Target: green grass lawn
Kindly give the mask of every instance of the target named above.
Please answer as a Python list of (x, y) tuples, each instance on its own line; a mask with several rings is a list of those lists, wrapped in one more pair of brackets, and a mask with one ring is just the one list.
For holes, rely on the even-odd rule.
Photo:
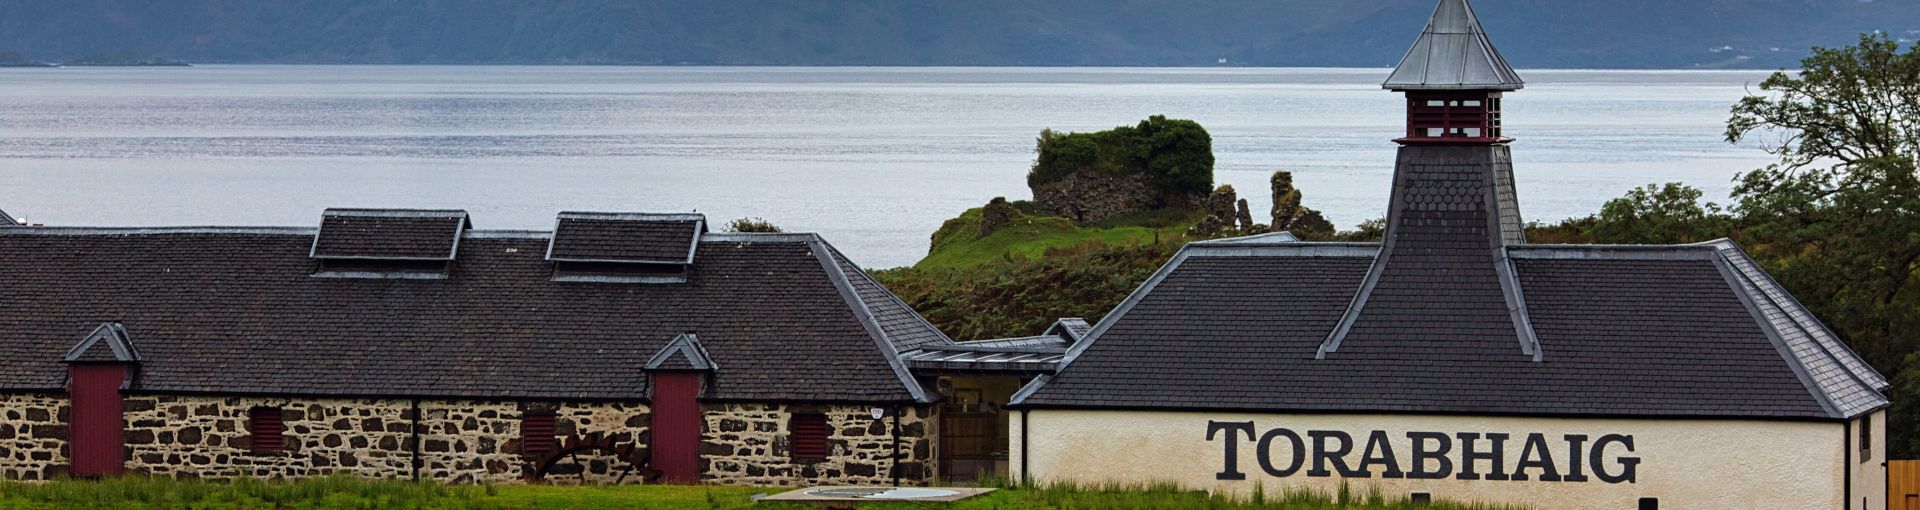
[[(44, 483), (0, 482), (0, 510), (83, 509), (141, 510), (154, 509), (224, 510), (235, 509), (498, 509), (502, 510), (596, 508), (627, 509), (726, 509), (799, 510), (813, 507), (784, 504), (755, 504), (753, 495), (779, 492), (786, 489), (707, 486), (473, 486), (331, 478), (287, 482), (250, 480), (215, 482), (130, 477), (104, 481), (59, 481)], [(976, 498), (949, 504), (899, 503), (864, 505), (874, 510), (912, 510), (930, 508), (965, 510), (1035, 509), (1043, 510), (1146, 509), (1269, 510), (1378, 510), (1415, 508), (1406, 503), (1365, 495), (1332, 496), (1310, 493), (1264, 495), (1251, 498), (1230, 498), (1168, 486), (1087, 488), (1056, 486), (1036, 489), (1005, 489)], [(1440, 503), (1423, 508), (1431, 510), (1464, 510), (1488, 508)]]

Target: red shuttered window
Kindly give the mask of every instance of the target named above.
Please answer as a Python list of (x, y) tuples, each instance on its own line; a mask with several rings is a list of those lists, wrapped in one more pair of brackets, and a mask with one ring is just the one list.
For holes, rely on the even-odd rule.
[(282, 417), (282, 409), (277, 407), (256, 407), (249, 410), (248, 430), (251, 437), (252, 450), (256, 452), (273, 453), (284, 451), (286, 444), (284, 433), (286, 429)]
[(521, 426), (523, 451), (527, 455), (539, 455), (548, 453), (556, 449), (556, 414), (550, 411), (528, 411), (523, 414)]
[(824, 460), (830, 455), (830, 447), (828, 441), (828, 433), (827, 416), (819, 413), (796, 413), (791, 416), (790, 427), (790, 458), (799, 461), (817, 461)]

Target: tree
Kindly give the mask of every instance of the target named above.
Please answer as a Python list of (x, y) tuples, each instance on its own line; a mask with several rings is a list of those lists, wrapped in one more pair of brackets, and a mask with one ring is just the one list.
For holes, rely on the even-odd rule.
[(732, 220), (726, 224), (726, 231), (734, 233), (779, 233), (784, 231), (781, 228), (764, 219), (756, 217), (744, 217)]
[(1727, 236), (1730, 232), (1731, 219), (1717, 204), (1700, 202), (1703, 191), (1678, 183), (1668, 183), (1663, 186), (1649, 185), (1629, 191), (1627, 195), (1607, 202), (1588, 232), (1594, 242), (1613, 244), (1675, 244), (1699, 242)]
[(1843, 171), (1875, 160), (1904, 159), (1910, 162), (1920, 147), (1920, 52), (1899, 53), (1899, 45), (1882, 34), (1862, 34), (1858, 46), (1834, 49), (1815, 48), (1814, 54), (1803, 61), (1801, 73), (1776, 72), (1759, 85), (1765, 95), (1748, 95), (1733, 107), (1725, 136), (1729, 142), (1756, 141), (1764, 143), (1766, 151), (1781, 157), (1783, 171), (1801, 170), (1831, 159), (1839, 162), (1832, 168)]
[(1041, 132), (1036, 142), (1036, 160), (1028, 175), (1029, 186), (1034, 187), (1062, 180), (1084, 170), (1091, 170), (1107, 176), (1137, 178), (1151, 185), (1158, 194), (1203, 197), (1213, 189), (1214, 157), (1209, 133), (1197, 122), (1154, 115), (1132, 126), (1120, 126), (1109, 130), (1087, 133), (1064, 133), (1048, 129)]
[(1920, 152), (1920, 47), (1904, 52), (1884, 35), (1863, 35), (1857, 46), (1833, 49), (1816, 48), (1799, 74), (1777, 72), (1761, 84), (1762, 94), (1745, 97), (1733, 109), (1726, 133), (1728, 142), (1756, 141), (1781, 159), (1779, 164), (1741, 175), (1734, 191), (1743, 246), (1867, 359), (1876, 368), (1903, 383), (1891, 388), (1895, 405), (1889, 427), (1890, 455), (1910, 456), (1920, 451), (1920, 411), (1912, 401), (1920, 398), (1920, 378), (1912, 373), (1920, 323), (1920, 181), (1916, 177), (1915, 155)]

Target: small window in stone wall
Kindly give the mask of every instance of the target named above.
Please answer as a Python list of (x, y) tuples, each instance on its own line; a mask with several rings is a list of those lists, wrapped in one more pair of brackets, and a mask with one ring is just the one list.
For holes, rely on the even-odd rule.
[(557, 447), (556, 434), (556, 414), (551, 411), (527, 411), (523, 414), (521, 426), (523, 451), (526, 455), (539, 455), (551, 452)]
[(819, 413), (794, 413), (789, 424), (789, 452), (792, 459), (798, 461), (824, 461), (830, 454), (827, 419), (826, 415)]
[(278, 407), (256, 407), (249, 410), (248, 431), (251, 437), (251, 447), (253, 451), (265, 453), (276, 453), (284, 451), (286, 444), (284, 433), (286, 429), (282, 417), (282, 409)]

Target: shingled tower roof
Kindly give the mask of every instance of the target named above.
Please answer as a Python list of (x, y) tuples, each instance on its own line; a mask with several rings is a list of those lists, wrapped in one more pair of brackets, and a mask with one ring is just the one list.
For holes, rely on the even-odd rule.
[(1523, 88), (1524, 83), (1495, 48), (1466, 0), (1441, 0), (1425, 29), (1383, 85), (1387, 89), (1399, 91), (1412, 90), (1496, 90), (1509, 91)]

